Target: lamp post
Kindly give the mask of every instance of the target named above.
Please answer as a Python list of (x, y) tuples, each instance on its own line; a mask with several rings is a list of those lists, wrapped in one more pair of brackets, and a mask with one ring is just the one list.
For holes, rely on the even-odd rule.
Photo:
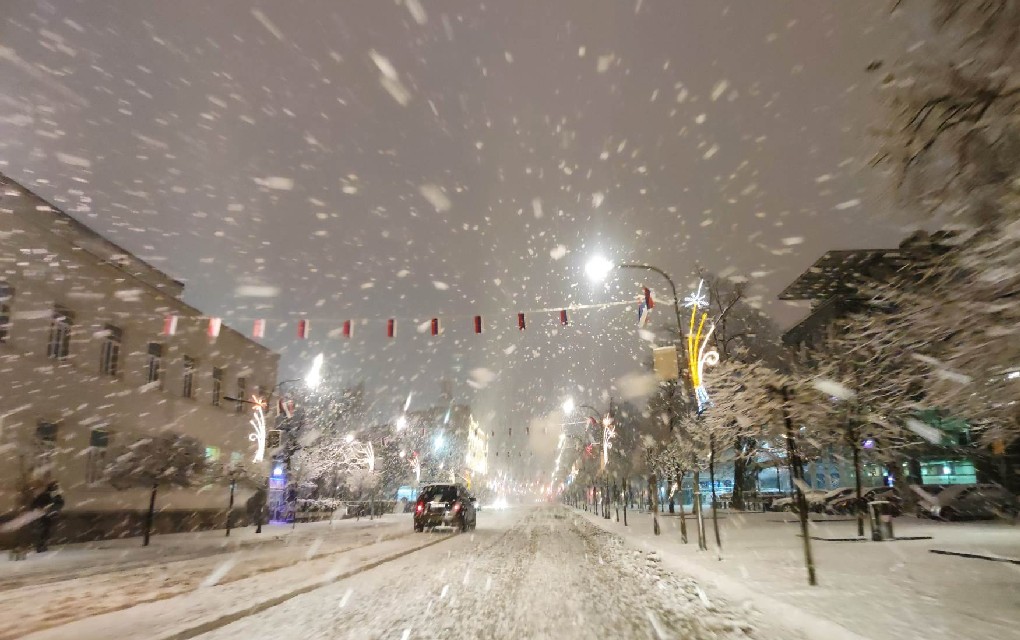
[[(264, 411), (268, 406), (274, 394), (286, 384), (303, 381), (311, 389), (315, 389), (321, 381), (321, 370), (325, 356), (320, 353), (313, 360), (312, 366), (304, 378), (286, 379), (277, 383), (263, 399), (253, 395), (252, 399), (238, 398), (226, 395), (222, 396), (224, 400), (253, 405), (253, 416), (250, 423), (253, 428), (253, 433), (249, 434), (249, 439), (256, 442), (257, 450), (253, 462), (262, 462), (264, 457), (268, 434), (266, 428)], [(229, 536), (230, 532), (236, 480), (235, 475), (232, 471), (231, 478), (229, 502), (225, 535)], [(262, 531), (264, 505), (256, 505), (257, 509), (255, 534)], [(267, 477), (266, 486), (266, 494), (268, 497), (268, 487), (269, 481)]]
[[(592, 280), (599, 281), (604, 280), (613, 269), (624, 269), (648, 271), (658, 274), (668, 282), (672, 295), (672, 303), (678, 336), (680, 339), (681, 349), (685, 354), (685, 360), (690, 361), (689, 345), (685, 346), (683, 326), (680, 308), (680, 301), (674, 281), (668, 273), (652, 265), (640, 263), (627, 263), (615, 264), (600, 256), (596, 256), (588, 262), (585, 269), (587, 274)], [(701, 504), (700, 474), (696, 463), (693, 472), (694, 504), (698, 527), (699, 550), (708, 550), (705, 538), (704, 522)], [(692, 372), (688, 371), (686, 375), (682, 375), (685, 384), (688, 388), (688, 393), (695, 398), (695, 402), (699, 403), (697, 391), (692, 384), (691, 376)], [(669, 407), (669, 416), (671, 431), (674, 418), (674, 409), (671, 401)], [(657, 515), (657, 504), (658, 488), (656, 480), (654, 507)], [(657, 517), (655, 523), (655, 532), (658, 533)]]

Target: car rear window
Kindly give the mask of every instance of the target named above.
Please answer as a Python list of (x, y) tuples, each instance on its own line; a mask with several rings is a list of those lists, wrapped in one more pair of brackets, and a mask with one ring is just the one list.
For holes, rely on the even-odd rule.
[(435, 500), (446, 502), (452, 501), (456, 499), (457, 495), (456, 487), (452, 486), (441, 486), (436, 486), (426, 487), (420, 495), (420, 499), (426, 502), (437, 501)]

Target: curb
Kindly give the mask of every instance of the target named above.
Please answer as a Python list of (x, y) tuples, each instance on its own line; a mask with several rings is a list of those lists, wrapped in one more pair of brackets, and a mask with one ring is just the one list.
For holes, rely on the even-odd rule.
[(961, 557), (971, 559), (978, 559), (995, 562), (1003, 562), (1016, 565), (1020, 565), (1020, 559), (1005, 557), (962, 552), (957, 552), (935, 549), (931, 549), (930, 552), (934, 554)]

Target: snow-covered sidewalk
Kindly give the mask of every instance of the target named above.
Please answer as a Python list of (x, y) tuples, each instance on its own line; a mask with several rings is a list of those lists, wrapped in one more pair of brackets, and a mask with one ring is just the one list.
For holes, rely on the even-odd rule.
[[(710, 518), (706, 520), (708, 552), (698, 552), (694, 519), (688, 515), (689, 544), (681, 544), (677, 515), (659, 515), (663, 535), (653, 536), (651, 514), (628, 511), (629, 526), (605, 519), (588, 512), (578, 511), (595, 524), (645, 548), (660, 552), (665, 562), (679, 572), (685, 572), (733, 599), (746, 599), (764, 614), (783, 618), (794, 628), (803, 629), (810, 637), (885, 638), (967, 639), (1012, 637), (1020, 626), (1020, 571), (1015, 564), (934, 554), (931, 549), (1020, 558), (1020, 527), (997, 523), (943, 523), (904, 518), (894, 521), (896, 536), (932, 538), (924, 540), (838, 542), (811, 540), (819, 586), (808, 586), (799, 527), (794, 515), (773, 513), (719, 513), (723, 549), (719, 560)], [(811, 536), (823, 538), (856, 538), (856, 520), (841, 519), (811, 524)]]
[[(380, 519), (265, 528), (262, 534), (243, 535), (226, 539), (222, 532), (199, 532), (162, 537), (147, 549), (117, 541), (97, 544), (98, 548), (80, 545), (36, 557), (39, 562), (8, 562), (4, 568), (16, 567), (21, 572), (0, 577), (0, 618), (9, 622), (0, 629), (0, 640), (20, 637), (32, 631), (54, 627), (148, 603), (154, 603), (196, 593), (203, 603), (210, 593), (208, 586), (240, 584), (283, 569), (298, 569), (296, 578), (311, 579), (323, 573), (310, 567), (317, 562), (333, 563), (367, 550), (404, 544), (413, 533), (409, 517), (403, 514)], [(259, 592), (272, 593), (270, 588)]]
[(37, 584), (50, 578), (64, 578), (71, 574), (79, 576), (159, 562), (167, 562), (261, 547), (277, 547), (309, 537), (320, 537), (328, 532), (338, 534), (372, 532), (393, 528), (406, 529), (409, 525), (410, 514), (391, 514), (371, 520), (364, 518), (316, 522), (312, 523), (264, 525), (261, 533), (256, 534), (254, 525), (232, 529), (229, 537), (223, 529), (155, 535), (151, 537), (149, 546), (143, 547), (141, 537), (133, 537), (63, 545), (51, 545), (50, 550), (43, 554), (29, 553), (25, 560), (13, 561), (6, 558), (0, 559), (0, 591), (27, 584)]

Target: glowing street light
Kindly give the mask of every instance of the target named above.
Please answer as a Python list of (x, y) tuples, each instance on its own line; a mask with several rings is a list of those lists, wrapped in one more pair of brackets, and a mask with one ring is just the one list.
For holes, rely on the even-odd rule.
[(588, 278), (594, 282), (601, 282), (605, 280), (610, 272), (615, 268), (615, 265), (607, 259), (601, 256), (593, 256), (587, 263), (585, 267), (585, 272)]
[(401, 431), (408, 427), (408, 422), (406, 416), (402, 415), (397, 419), (396, 427), (398, 431)]
[(573, 399), (569, 397), (564, 400), (562, 407), (564, 414), (570, 414), (574, 412), (575, 406)]
[(345, 437), (345, 442), (350, 443), (354, 441), (354, 434), (352, 433), (348, 433)]
[(321, 352), (314, 359), (311, 368), (305, 378), (306, 385), (311, 389), (316, 389), (321, 381), (321, 369), (323, 364), (324, 356)]

